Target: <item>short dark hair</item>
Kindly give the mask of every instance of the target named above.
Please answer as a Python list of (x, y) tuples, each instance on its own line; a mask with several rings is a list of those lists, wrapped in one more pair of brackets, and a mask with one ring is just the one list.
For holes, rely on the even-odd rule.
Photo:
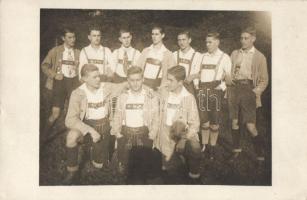
[(256, 29), (254, 27), (250, 26), (246, 27), (241, 30), (241, 33), (249, 33), (251, 35), (256, 37)]
[(158, 31), (162, 34), (165, 34), (164, 28), (163, 27), (158, 25), (154, 25), (151, 30), (156, 30), (154, 29), (160, 30)]
[(88, 35), (90, 35), (91, 31), (99, 31), (101, 34), (101, 30), (100, 26), (99, 26), (96, 24), (92, 25), (90, 25), (88, 29)]
[(191, 38), (191, 35), (189, 31), (188, 30), (184, 30), (180, 32), (179, 32), (177, 36), (181, 35), (185, 35), (189, 38)]
[(220, 40), (220, 34), (217, 32), (209, 32), (207, 35), (207, 37), (213, 37), (215, 39)]
[(131, 30), (125, 28), (121, 28), (119, 31), (119, 36), (121, 36), (121, 34), (126, 33), (130, 33), (131, 36), (132, 34)]
[(186, 76), (186, 71), (184, 67), (180, 65), (175, 65), (177, 66), (171, 67), (172, 68), (168, 69), (168, 73), (174, 76), (177, 81), (181, 81), (185, 80)]
[(142, 74), (143, 77), (143, 72), (142, 68), (141, 68), (137, 66), (130, 66), (132, 67), (128, 68), (127, 73), (127, 77), (131, 76), (129, 75), (138, 74)]
[(75, 30), (71, 27), (65, 27), (61, 29), (61, 33), (60, 33), (62, 37), (65, 37), (66, 35), (66, 33), (75, 33)]
[(87, 76), (90, 72), (96, 71), (99, 71), (98, 67), (96, 65), (90, 64), (84, 64), (81, 69), (81, 73), (80, 71), (81, 77)]

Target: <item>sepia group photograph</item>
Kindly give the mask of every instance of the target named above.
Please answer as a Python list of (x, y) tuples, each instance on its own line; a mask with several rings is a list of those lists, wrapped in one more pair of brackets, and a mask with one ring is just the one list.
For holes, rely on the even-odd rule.
[(272, 186), (272, 116), (271, 114), (272, 38), (271, 11), (182, 10), (108, 9), (61, 9), (41, 8), (39, 15), (39, 95), (39, 164), (39, 186), (124, 185), (225, 185), (248, 186)]
[(0, 200), (58, 200), (115, 199), (236, 200), (307, 200), (307, 166), (306, 129), (307, 97), (306, 60), (307, 50), (306, 1), (252, 0), (176, 0), (134, 1), (120, 0), (105, 1), (101, 0), (63, 0), (59, 1), (43, 0), (0, 0)]

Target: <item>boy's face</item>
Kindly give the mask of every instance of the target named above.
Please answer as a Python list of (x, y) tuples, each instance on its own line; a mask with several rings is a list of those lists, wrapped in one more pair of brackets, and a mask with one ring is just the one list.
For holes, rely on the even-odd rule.
[(141, 90), (143, 81), (143, 75), (140, 73), (135, 73), (137, 74), (132, 74), (128, 76), (127, 80), (130, 88), (132, 91), (137, 92)]
[(191, 41), (191, 37), (190, 39), (186, 34), (182, 34), (178, 35), (177, 39), (179, 47), (181, 48), (179, 49), (183, 49), (181, 50), (185, 49), (190, 46)]
[(100, 86), (100, 74), (98, 70), (96, 71), (89, 72), (82, 78), (87, 85), (94, 88), (98, 89)]
[(159, 29), (153, 29), (152, 32), (152, 38), (153, 44), (157, 44), (161, 42), (162, 42), (163, 39), (165, 35), (163, 33), (162, 35)]
[(121, 33), (121, 37), (120, 35), (119, 39), (123, 46), (127, 48), (130, 47), (132, 38), (132, 35), (128, 32), (124, 32), (126, 33)]
[(171, 74), (167, 74), (167, 87), (170, 92), (174, 92), (182, 83), (182, 81), (177, 81), (175, 77), (176, 76), (174, 76)]
[(68, 34), (67, 32), (63, 38), (62, 36), (62, 39), (67, 46), (72, 47), (75, 45), (76, 37), (75, 38), (75, 33), (72, 33), (68, 32)]
[(88, 35), (88, 39), (89, 39), (91, 44), (96, 45), (100, 45), (101, 41), (101, 32), (98, 30), (91, 30), (90, 34)]
[(240, 41), (243, 49), (248, 49), (252, 47), (256, 39), (257, 38), (249, 33), (243, 32), (245, 33), (241, 33)]
[(206, 46), (209, 53), (213, 53), (214, 51), (218, 49), (219, 45), (219, 40), (213, 37), (207, 37), (206, 40)]

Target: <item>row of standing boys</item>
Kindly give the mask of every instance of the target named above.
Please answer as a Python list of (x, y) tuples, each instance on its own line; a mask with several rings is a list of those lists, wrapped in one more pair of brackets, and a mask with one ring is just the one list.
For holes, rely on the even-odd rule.
[[(42, 64), (42, 70), (46, 77), (46, 89), (52, 92), (52, 104), (51, 113), (45, 124), (40, 137), (42, 147), (48, 139), (50, 131), (59, 118), (64, 109), (65, 101), (69, 99), (69, 105), (65, 120), (65, 124), (68, 129), (66, 140), (67, 154), (67, 175), (63, 183), (71, 184), (76, 177), (79, 170), (78, 159), (78, 151), (80, 139), (89, 134), (93, 140), (91, 162), (96, 169), (100, 169), (108, 165), (110, 159), (109, 150), (110, 143), (113, 143), (112, 137), (116, 137), (118, 160), (118, 169), (121, 173), (138, 173), (147, 178), (155, 164), (151, 162), (150, 156), (154, 155), (153, 151), (162, 155), (162, 170), (167, 171), (172, 167), (170, 163), (175, 155), (180, 155), (186, 162), (189, 170), (188, 175), (192, 180), (198, 180), (200, 176), (200, 163), (202, 151), (211, 159), (215, 159), (215, 150), (220, 128), (222, 99), (227, 98), (233, 145), (233, 152), (228, 161), (232, 162), (240, 157), (242, 149), (240, 143), (241, 136), (239, 124), (244, 124), (251, 135), (257, 158), (258, 167), (262, 167), (264, 162), (264, 142), (262, 134), (258, 134), (256, 127), (256, 109), (261, 106), (261, 95), (267, 86), (268, 82), (268, 77), (266, 57), (253, 46), (256, 39), (256, 32), (254, 28), (249, 27), (242, 30), (240, 36), (241, 48), (232, 52), (230, 57), (219, 48), (220, 36), (219, 32), (211, 32), (207, 34), (206, 39), (207, 52), (203, 54), (196, 51), (190, 46), (192, 39), (188, 31), (180, 32), (177, 37), (179, 49), (173, 53), (164, 46), (163, 41), (165, 34), (163, 29), (158, 26), (152, 28), (152, 44), (141, 52), (131, 46), (132, 34), (129, 30), (120, 29), (119, 38), (122, 45), (112, 53), (110, 49), (101, 45), (101, 31), (98, 26), (89, 27), (88, 38), (91, 43), (80, 51), (74, 47), (76, 38), (73, 29), (64, 28), (62, 36), (64, 44), (53, 48), (49, 51)], [(135, 168), (132, 160), (141, 160), (142, 170), (132, 172), (129, 168)]]

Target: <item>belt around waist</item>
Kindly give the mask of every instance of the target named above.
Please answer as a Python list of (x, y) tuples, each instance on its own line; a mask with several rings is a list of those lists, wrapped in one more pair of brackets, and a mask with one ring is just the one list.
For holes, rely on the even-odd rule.
[(133, 127), (123, 126), (122, 129), (123, 132), (127, 134), (143, 134), (148, 131), (148, 128), (146, 126), (138, 127)]
[(106, 117), (105, 117), (101, 119), (96, 119), (98, 120), (94, 119), (85, 119), (84, 122), (85, 123), (89, 125), (94, 125), (92, 126), (99, 125), (100, 125), (108, 122), (108, 118)]
[(217, 81), (206, 82), (202, 82), (200, 83), (200, 87), (215, 87), (219, 85), (220, 83), (221, 85), (221, 80), (215, 80)]

